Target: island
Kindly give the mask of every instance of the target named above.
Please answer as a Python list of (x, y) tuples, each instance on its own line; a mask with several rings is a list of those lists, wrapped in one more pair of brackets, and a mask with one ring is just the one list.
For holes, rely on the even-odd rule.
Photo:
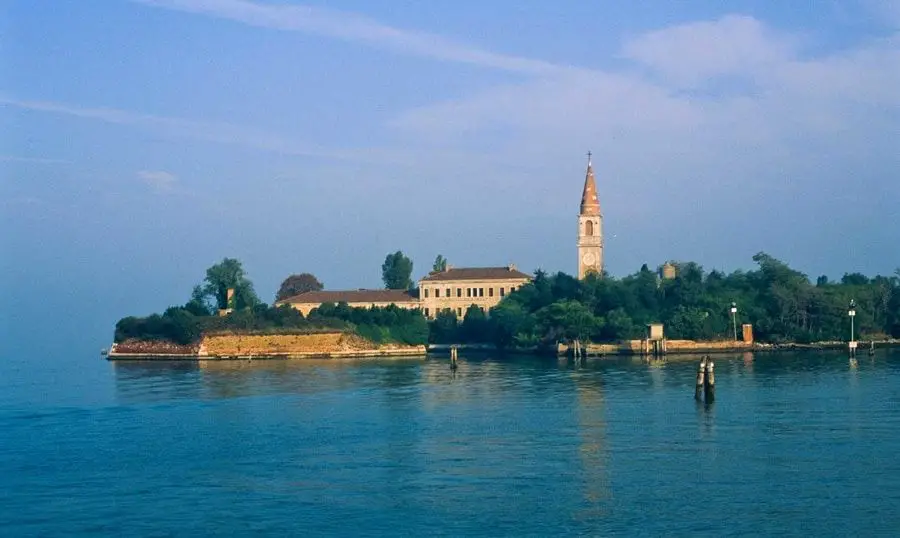
[(116, 324), (114, 342), (106, 357), (112, 360), (144, 358), (173, 359), (416, 357), (457, 347), (503, 353), (567, 354), (578, 348), (589, 355), (650, 354), (654, 327), (664, 327), (667, 353), (758, 351), (846, 347), (849, 342), (862, 341), (870, 345), (894, 345), (900, 337), (900, 274), (870, 278), (858, 273), (845, 274), (838, 282), (821, 275), (815, 281), (765, 252), (753, 256), (757, 270), (731, 272), (705, 271), (698, 263), (669, 261), (652, 270), (646, 264), (634, 273), (618, 279), (604, 272), (588, 272), (581, 278), (538, 270), (528, 276), (511, 266), (486, 268), (454, 268), (440, 255), (429, 272), (415, 284), (411, 280), (413, 262), (399, 251), (388, 255), (382, 268), (384, 290), (327, 291), (315, 276), (305, 272), (287, 277), (270, 305), (260, 301), (239, 260), (227, 258), (207, 269), (206, 276), (184, 305), (170, 307), (161, 314), (123, 318)]

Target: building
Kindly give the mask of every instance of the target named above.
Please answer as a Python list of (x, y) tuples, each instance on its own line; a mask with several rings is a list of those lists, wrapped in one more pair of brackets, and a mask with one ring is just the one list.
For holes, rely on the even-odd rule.
[(449, 266), (444, 270), (431, 273), (419, 281), (419, 303), (424, 315), (429, 318), (434, 318), (439, 312), (449, 309), (461, 319), (470, 305), (476, 305), (486, 312), (496, 305), (509, 293), (532, 280), (530, 276), (517, 270), (514, 264), (504, 267), (464, 268), (453, 268)]
[(591, 158), (591, 154), (589, 151), (587, 169), (580, 208), (578, 236), (578, 278), (582, 279), (590, 273), (602, 274), (603, 268), (603, 240), (602, 217)]
[(349, 306), (366, 308), (379, 307), (385, 307), (393, 304), (401, 308), (414, 309), (420, 307), (418, 299), (405, 290), (378, 290), (360, 289), (344, 291), (311, 291), (275, 302), (276, 306), (287, 304), (300, 311), (306, 317), (310, 311), (324, 303), (336, 303), (346, 302)]
[(311, 291), (278, 301), (276, 305), (288, 304), (306, 316), (314, 309), (325, 303), (346, 303), (352, 307), (383, 307), (393, 304), (401, 308), (420, 308), (426, 317), (433, 318), (442, 310), (449, 309), (462, 318), (469, 306), (476, 305), (486, 312), (498, 304), (503, 297), (532, 280), (530, 276), (517, 270), (513, 264), (505, 267), (463, 268), (448, 267), (444, 270), (431, 273), (418, 282), (418, 298), (405, 290), (373, 290), (365, 289), (341, 291)]

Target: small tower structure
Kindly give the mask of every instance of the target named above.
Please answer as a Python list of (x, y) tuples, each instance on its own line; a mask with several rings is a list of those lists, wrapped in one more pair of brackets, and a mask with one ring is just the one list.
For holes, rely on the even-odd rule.
[(603, 238), (602, 217), (592, 163), (592, 154), (588, 152), (588, 162), (578, 221), (578, 278), (583, 279), (590, 273), (602, 274), (603, 268)]

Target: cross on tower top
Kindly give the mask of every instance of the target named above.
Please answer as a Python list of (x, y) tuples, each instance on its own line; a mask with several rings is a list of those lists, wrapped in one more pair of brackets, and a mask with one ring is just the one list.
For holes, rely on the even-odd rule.
[(590, 151), (587, 152), (588, 159), (588, 163), (589, 165), (591, 164), (592, 152)]

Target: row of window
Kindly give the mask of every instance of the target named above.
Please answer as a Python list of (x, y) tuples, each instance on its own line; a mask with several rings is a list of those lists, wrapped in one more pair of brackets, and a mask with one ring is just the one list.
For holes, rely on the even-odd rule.
[[(465, 297), (485, 297), (485, 288), (465, 288)], [(504, 287), (494, 288), (490, 286), (487, 290), (487, 297), (494, 297), (496, 288), (499, 297), (504, 297), (508, 289)], [(448, 298), (452, 297), (453, 288), (448, 287), (444, 289), (444, 297)], [(456, 297), (459, 298), (463, 297), (463, 288), (455, 288)], [(440, 287), (433, 290), (435, 299), (442, 296)], [(432, 290), (429, 288), (424, 288), (424, 298), (429, 298)], [(510, 293), (516, 290), (517, 286), (509, 286)]]

